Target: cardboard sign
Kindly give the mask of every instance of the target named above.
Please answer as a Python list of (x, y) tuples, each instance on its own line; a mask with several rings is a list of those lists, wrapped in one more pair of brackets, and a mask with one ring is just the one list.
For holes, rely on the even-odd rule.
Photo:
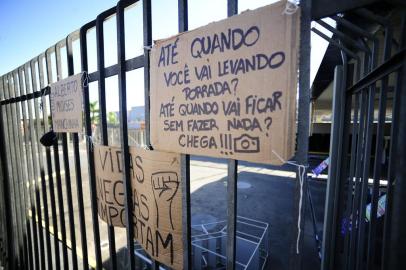
[[(132, 184), (134, 237), (144, 248), (147, 253), (155, 259), (174, 269), (183, 269), (182, 213), (182, 194), (180, 172), (180, 155), (176, 154), (156, 151), (151, 151), (136, 147), (130, 147), (130, 171)], [(126, 221), (125, 214), (122, 153), (120, 147), (94, 145), (94, 156), (96, 172), (96, 180), (98, 204), (98, 212), (101, 219), (114, 226), (125, 227)]]
[(151, 52), (151, 141), (154, 149), (175, 152), (236, 159), (264, 163), (280, 164), (281, 162), (273, 151), (288, 160), (294, 153), (296, 121), (295, 123), (296, 105), (299, 11), (291, 15), (284, 14), (286, 0), (252, 11), (248, 11), (236, 16), (163, 40), (157, 41)]
[(56, 132), (82, 132), (83, 121), (82, 120), (82, 100), (83, 94), (82, 73), (80, 73), (59, 81), (55, 83), (51, 84), (50, 98), (53, 129)]
[(94, 157), (96, 177), (96, 188), (98, 204), (98, 214), (102, 220), (113, 226), (125, 227), (125, 208), (124, 204), (125, 200), (124, 195), (124, 191), (121, 148), (117, 147), (94, 145)]

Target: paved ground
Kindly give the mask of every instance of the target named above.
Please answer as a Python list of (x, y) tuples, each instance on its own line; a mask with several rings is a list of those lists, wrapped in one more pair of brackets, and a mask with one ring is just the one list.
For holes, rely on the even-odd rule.
[[(251, 186), (248, 188), (238, 188), (238, 197), (237, 208), (238, 215), (268, 223), (269, 227), (270, 259), (266, 269), (288, 269), (289, 251), (289, 243), (292, 232), (292, 227), (293, 191), (295, 179), (289, 176), (287, 172), (285, 177), (272, 174), (282, 174), (283, 172), (270, 170), (265, 168), (251, 168), (242, 166), (238, 176), (238, 181), (241, 187)], [(201, 214), (212, 216), (219, 220), (226, 219), (226, 178), (224, 176), (217, 177), (218, 181), (212, 181), (196, 190), (192, 194), (192, 212), (194, 215)], [(320, 269), (320, 264), (314, 238), (313, 226), (311, 220), (310, 211), (307, 211), (305, 237), (305, 265), (304, 269)], [(316, 215), (318, 219), (318, 229), (322, 227), (324, 200), (325, 184), (321, 182), (311, 181), (309, 187), (316, 209)], [(210, 164), (200, 161), (193, 164), (193, 169), (200, 172), (203, 166), (213, 171)]]
[[(238, 189), (238, 215), (258, 220), (269, 224), (269, 235), (270, 253), (266, 269), (288, 269), (289, 253), (289, 243), (292, 232), (293, 189), (295, 178), (295, 174), (289, 166), (277, 167), (268, 165), (264, 166), (253, 165), (245, 162), (240, 162), (238, 180), (240, 187), (249, 187)], [(203, 158), (192, 158), (191, 163), (191, 189), (192, 223), (224, 220), (226, 216), (226, 182), (227, 168), (224, 160)], [(87, 176), (87, 162), (85, 145), (81, 142), (80, 150), (86, 225), (87, 244), (89, 252), (89, 263), (94, 266), (94, 248), (92, 222), (91, 217), (89, 184)], [(305, 235), (305, 269), (319, 269), (320, 265), (314, 238), (314, 233), (309, 208), (307, 208)], [(322, 181), (310, 181), (309, 186), (315, 208), (318, 229), (321, 230), (323, 217), (325, 185)], [(73, 205), (75, 212), (76, 244), (81, 255), (81, 246), (77, 193), (72, 149), (69, 149), (70, 155), (72, 189), (73, 197)], [(107, 234), (107, 225), (100, 220), (100, 232), (102, 247), (102, 255), (104, 262), (109, 258)], [(116, 250), (125, 246), (126, 240), (125, 229), (115, 228)], [(70, 239), (65, 183), (65, 172), (61, 171), (62, 177), (64, 200), (65, 207), (63, 216), (65, 221), (68, 234), (67, 238)], [(60, 217), (58, 212), (58, 222)]]

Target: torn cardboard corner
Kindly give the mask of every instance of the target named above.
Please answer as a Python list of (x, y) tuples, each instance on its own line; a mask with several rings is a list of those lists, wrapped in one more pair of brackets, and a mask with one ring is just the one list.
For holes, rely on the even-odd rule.
[(260, 163), (281, 164), (280, 160), (273, 152), (277, 153), (286, 161), (294, 155), (296, 131), (296, 106), (299, 21), (300, 11), (290, 15), (283, 14), (286, 7), (286, 1), (281, 1), (274, 4), (241, 14), (167, 39), (158, 41), (151, 50), (151, 143), (155, 149), (165, 151), (251, 161)]
[(83, 73), (80, 73), (54, 83), (50, 85), (50, 100), (53, 129), (56, 132), (75, 132), (77, 133), (82, 132), (83, 126), (82, 113), (83, 85), (82, 81)]
[[(129, 151), (130, 157), (130, 172), (132, 188), (134, 237), (143, 247), (147, 253), (155, 259), (175, 269), (183, 269), (182, 210), (182, 190), (180, 174), (180, 154), (146, 150), (138, 147), (130, 147)], [(124, 186), (123, 181), (123, 164), (121, 148), (117, 147), (94, 145), (94, 157), (96, 172), (96, 180), (98, 204), (98, 212), (101, 219), (113, 226), (124, 227), (126, 223)]]

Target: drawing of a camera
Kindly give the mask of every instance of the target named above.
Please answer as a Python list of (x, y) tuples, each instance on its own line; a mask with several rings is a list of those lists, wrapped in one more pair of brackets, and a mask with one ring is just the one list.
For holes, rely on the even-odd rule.
[(241, 153), (256, 153), (260, 151), (260, 148), (259, 137), (253, 137), (247, 134), (244, 134), (239, 137), (234, 138), (234, 152)]

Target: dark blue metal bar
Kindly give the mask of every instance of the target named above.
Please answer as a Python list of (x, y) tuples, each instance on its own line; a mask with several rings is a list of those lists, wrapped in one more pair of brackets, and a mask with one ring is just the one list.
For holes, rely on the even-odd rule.
[[(366, 91), (361, 91), (363, 92), (357, 94), (360, 95), (359, 102), (360, 111), (359, 122), (357, 128), (357, 146), (355, 160), (355, 174), (354, 172), (356, 182), (355, 186), (354, 197), (352, 208), (352, 218), (350, 246), (350, 252), (349, 256), (348, 265), (349, 269), (355, 269), (356, 259), (356, 247), (358, 243), (357, 238), (358, 240), (359, 220), (358, 222), (359, 217), (358, 210), (360, 206), (360, 202), (362, 186), (362, 181), (361, 176), (363, 165), (362, 161), (363, 159), (364, 147), (365, 149), (366, 121), (367, 95)], [(369, 57), (365, 52), (364, 57), (364, 74), (366, 74), (368, 68), (367, 67), (369, 64)]]
[[(20, 146), (22, 157), (26, 166), (23, 170), (25, 171), (25, 178), (23, 178), (23, 186), (22, 186), (25, 199), (25, 204), (26, 209), (25, 213), (26, 217), (26, 228), (27, 232), (29, 263), (30, 269), (33, 269), (34, 265), (34, 258), (32, 257), (38, 258), (38, 246), (37, 248), (38, 239), (36, 233), (35, 211), (35, 207), (32, 196), (32, 189), (33, 173), (32, 162), (29, 162), (30, 151), (31, 149), (29, 146), (29, 127), (27, 126), (28, 122), (27, 116), (26, 103), (25, 101), (21, 101), (21, 107), (23, 123), (23, 132), (24, 142)], [(26, 89), (24, 65), (18, 69), (19, 87), (20, 91), (16, 93), (19, 96), (26, 94)], [(29, 209), (31, 212), (31, 218), (26, 214)], [(35, 260), (35, 264), (39, 265), (38, 264), (37, 260)], [(25, 151), (23, 148), (23, 144), (25, 144)], [(22, 142), (22, 139), (19, 141)], [(35, 255), (33, 255), (33, 251)]]
[[(4, 117), (6, 113), (5, 110), (5, 106), (1, 105), (0, 108), (0, 151), (1, 159), (0, 157), (1, 166), (4, 178), (2, 182), (4, 202), (4, 213), (7, 218), (5, 220), (6, 233), (4, 241), (5, 241), (7, 246), (6, 250), (5, 263), (4, 265), (9, 269), (14, 269), (17, 267), (14, 263), (14, 258), (16, 257), (14, 251), (14, 247), (15, 243), (13, 237), (13, 232), (12, 211), (11, 190), (10, 182), (9, 165), (7, 159), (11, 159), (7, 152), (6, 142), (8, 141), (8, 132), (5, 131)], [(0, 93), (0, 98), (4, 100), (4, 87), (6, 78), (2, 76), (0, 83), (1, 90)]]
[[(15, 102), (14, 106), (16, 110), (16, 114), (15, 115), (16, 119), (17, 143), (17, 157), (18, 165), (20, 176), (18, 183), (18, 190), (20, 198), (20, 213), (22, 217), (22, 227), (23, 233), (24, 263), (27, 268), (31, 267), (30, 262), (30, 251), (31, 241), (29, 233), (30, 227), (28, 219), (27, 212), (29, 208), (28, 203), (26, 199), (26, 187), (25, 182), (27, 179), (26, 165), (26, 161), (23, 148), (23, 133), (21, 129), (22, 125), (21, 110), (21, 106), (20, 102)], [(20, 88), (21, 84), (19, 84), (20, 78), (17, 68), (13, 73), (13, 79), (14, 85), (13, 92), (13, 96), (16, 97), (20, 95)]]
[(151, 148), (150, 141), (150, 120), (151, 122), (150, 115), (150, 62), (149, 47), (152, 46), (152, 19), (151, 4), (151, 0), (143, 0), (143, 34), (144, 56), (144, 97), (145, 103), (144, 101), (145, 113), (145, 132), (146, 134), (145, 143), (147, 147)]
[[(20, 209), (18, 209), (21, 216), (22, 223), (23, 247), (23, 254), (25, 267), (29, 268), (31, 266), (29, 263), (29, 252), (30, 240), (28, 237), (28, 232), (30, 228), (27, 215), (27, 210), (28, 210), (26, 198), (26, 187), (23, 181), (27, 179), (26, 168), (26, 162), (23, 147), (23, 135), (21, 129), (21, 104), (17, 102), (13, 104), (15, 109), (14, 117), (15, 117), (16, 124), (15, 128), (16, 132), (16, 138), (17, 145), (15, 145), (17, 153), (18, 170), (20, 174), (20, 177), (17, 182), (17, 187), (18, 195), (20, 199)], [(12, 95), (15, 97), (19, 96), (20, 87), (18, 69), (13, 71), (13, 82), (14, 86), (12, 89)]]
[[(29, 131), (30, 143), (26, 142), (27, 146), (29, 143), (31, 148), (30, 151), (32, 156), (27, 159), (31, 158), (32, 162), (32, 177), (30, 177), (31, 200), (32, 208), (31, 207), (32, 214), (33, 224), (32, 222), (34, 241), (36, 242), (36, 246), (34, 250), (35, 264), (35, 269), (39, 269), (40, 260), (46, 256), (43, 252), (43, 237), (42, 230), (40, 222), (37, 223), (36, 218), (38, 218), (38, 212), (40, 212), (40, 203), (36, 199), (37, 187), (37, 179), (39, 178), (37, 157), (36, 153), (36, 149), (35, 145), (37, 141), (35, 132), (33, 118), (34, 120), (32, 104), (31, 100), (27, 101), (28, 113), (28, 122)], [(29, 94), (31, 91), (31, 73), (29, 72), (30, 62), (29, 62), (24, 66), (24, 71), (26, 87), (26, 94)]]
[[(309, 128), (310, 94), (310, 42), (311, 16), (312, 0), (304, 0), (300, 2), (301, 12), (300, 24), (301, 26), (300, 30), (299, 67), (299, 88), (298, 111), (298, 124), (297, 129), (298, 131), (296, 159), (299, 164), (308, 165)], [(300, 269), (302, 264), (303, 242), (305, 219), (306, 200), (307, 196), (306, 192), (307, 188), (307, 183), (306, 179), (307, 175), (307, 168), (304, 173), (303, 186), (300, 185), (299, 174), (297, 173), (296, 181), (294, 191), (294, 204), (292, 226), (290, 257), (290, 269)], [(299, 243), (299, 254), (296, 249), (298, 233), (297, 226), (299, 214), (302, 217), (299, 225), (302, 233), (300, 234)], [(304, 198), (301, 210), (299, 212), (299, 203), (301, 191), (303, 187), (303, 198)]]
[(73, 208), (72, 192), (71, 185), (71, 179), (69, 161), (67, 138), (66, 134), (62, 134), (62, 140), (63, 156), (65, 175), (65, 182), (67, 199), (68, 209), (69, 226), (70, 234), (71, 247), (72, 261), (72, 265), (73, 269), (78, 269), (77, 252), (76, 241), (75, 222)]
[[(8, 153), (10, 170), (11, 173), (10, 178), (11, 182), (10, 189), (11, 196), (12, 208), (13, 213), (16, 213), (12, 217), (12, 221), (15, 227), (12, 237), (16, 243), (14, 252), (15, 256), (14, 261), (15, 259), (14, 265), (19, 268), (21, 264), (20, 259), (21, 261), (20, 254), (22, 253), (21, 249), (20, 234), (21, 236), (20, 226), (20, 222), (19, 217), (17, 214), (17, 203), (15, 187), (16, 177), (18, 177), (16, 170), (15, 159), (16, 161), (15, 152), (11, 149), (14, 144), (14, 136), (10, 127), (14, 126), (11, 119), (12, 112), (11, 105), (7, 105), (6, 108), (6, 124), (8, 133), (7, 134)], [(10, 98), (9, 89), (11, 86), (11, 79), (10, 74), (7, 74), (5, 84), (4, 93), (6, 98)]]
[[(39, 183), (45, 181), (43, 162), (42, 155), (42, 151), (40, 143), (38, 143), (39, 139), (40, 125), (40, 121), (38, 100), (34, 97), (34, 113), (36, 121), (35, 122), (36, 125), (34, 129), (35, 131), (35, 137), (37, 144), (37, 154), (34, 158), (35, 166), (37, 169), (35, 181), (35, 198), (37, 206), (38, 228), (38, 234), (40, 235), (39, 242), (42, 257), (41, 258), (41, 269), (45, 269), (45, 265), (46, 259), (49, 260), (48, 252), (45, 251), (43, 235), (44, 235), (43, 231), (42, 220), (40, 185)], [(32, 92), (36, 92), (38, 86), (36, 78), (37, 78), (36, 65), (38, 68), (38, 60), (33, 59), (30, 63), (31, 74)], [(31, 107), (31, 103), (29, 103), (29, 107)], [(34, 64), (37, 63), (37, 65)]]
[[(379, 97), (378, 119), (376, 137), (375, 155), (373, 175), (373, 183), (370, 218), (370, 222), (368, 238), (367, 263), (367, 269), (372, 269), (376, 255), (376, 234), (377, 212), (378, 205), (381, 174), (382, 166), (382, 160), (384, 133), (386, 113), (388, 84), (388, 76), (385, 76), (382, 81)], [(391, 56), (392, 36), (393, 36), (391, 27), (386, 27), (385, 31), (384, 50), (384, 60), (388, 60)]]
[[(96, 20), (96, 31), (97, 53), (97, 64), (99, 75), (98, 87), (99, 93), (99, 106), (100, 110), (99, 115), (99, 121), (101, 129), (101, 139), (103, 145), (108, 145), (107, 122), (106, 102), (105, 91), (105, 75), (104, 52), (104, 29), (103, 24), (105, 19), (109, 17), (115, 13), (116, 8), (114, 7), (108, 10), (107, 10), (99, 15)], [(115, 238), (114, 227), (107, 224), (107, 230), (108, 234), (109, 246), (111, 269), (116, 267), (116, 257)]]
[(345, 80), (343, 83), (341, 91), (343, 92), (342, 97), (342, 101), (343, 105), (342, 110), (341, 135), (340, 145), (341, 149), (339, 155), (341, 160), (338, 164), (337, 178), (339, 179), (338, 204), (342, 206), (337, 209), (337, 213), (335, 233), (336, 242), (335, 246), (336, 252), (335, 256), (337, 260), (334, 267), (342, 269), (347, 265), (348, 257), (347, 255), (348, 251), (348, 242), (349, 238), (347, 233), (343, 235), (342, 230), (342, 221), (347, 219), (350, 214), (353, 188), (353, 179), (349, 177), (349, 164), (350, 159), (348, 155), (349, 151), (350, 139), (351, 113), (352, 95), (345, 95), (346, 90), (351, 84), (353, 80), (354, 68), (353, 64), (348, 64), (347, 55), (342, 52), (343, 66), (343, 73)]
[[(83, 269), (89, 269), (88, 258), (87, 238), (86, 231), (86, 220), (84, 208), (83, 191), (81, 169), (80, 159), (79, 144), (79, 140), (78, 133), (72, 133), (73, 140), (73, 144), (74, 162), (76, 182), (77, 195), (78, 203), (79, 218), (80, 234), (81, 239), (82, 255)], [(71, 65), (71, 69), (67, 72), (73, 72)]]
[[(56, 202), (55, 193), (53, 172), (52, 161), (52, 156), (50, 147), (46, 147), (46, 157), (48, 173), (48, 181), (50, 198), (51, 204), (52, 222), (54, 234), (54, 245), (55, 256), (54, 258), (55, 266), (58, 270), (61, 267), (60, 262), (59, 244), (58, 233), (58, 224), (56, 210)], [(54, 83), (52, 71), (51, 56), (51, 50), (54, 50), (54, 48), (50, 48), (45, 52), (46, 66), (48, 84)], [(49, 95), (46, 97), (44, 97), (45, 103), (43, 103), (44, 127), (44, 132), (48, 132), (52, 127), (52, 116), (48, 115), (46, 103), (46, 98), (50, 99)], [(58, 143), (56, 142), (53, 146), (54, 153), (59, 151), (54, 148), (58, 149)], [(49, 125), (48, 121), (49, 117), (51, 119), (51, 123)]]
[(135, 269), (134, 239), (133, 216), (133, 210), (132, 187), (130, 172), (130, 158), (128, 140), (127, 103), (126, 76), (125, 63), (125, 42), (124, 19), (124, 8), (137, 1), (120, 1), (117, 5), (116, 15), (117, 37), (117, 63), (119, 68), (118, 77), (120, 124), (120, 131), (121, 147), (123, 162), (123, 177), (125, 201), (126, 224), (127, 240), (127, 249), (129, 261), (129, 269)]
[(238, 168), (238, 164), (237, 160), (230, 159), (228, 160), (227, 193), (227, 246), (226, 250), (227, 258), (226, 269), (231, 270), (235, 269), (236, 255), (236, 245), (237, 237), (236, 239), (237, 215), (237, 186)]
[[(389, 151), (389, 161), (387, 190), (386, 203), (386, 207), (385, 211), (384, 222), (382, 260), (381, 269), (388, 269), (388, 260), (391, 237), (392, 208), (393, 198), (393, 193), (397, 161), (397, 155), (398, 135), (400, 107), (400, 100), (402, 88), (402, 83), (404, 83), (404, 77), (402, 77), (402, 70), (406, 68), (404, 67), (400, 68), (396, 75), (396, 83), (393, 100), (392, 111), (391, 139)], [(400, 50), (406, 48), (406, 13), (404, 13), (402, 18)]]
[(333, 114), (330, 141), (330, 151), (329, 155), (330, 159), (330, 165), (328, 169), (328, 177), (326, 190), (325, 211), (323, 231), (322, 258), (322, 270), (333, 269), (334, 264), (335, 248), (336, 213), (337, 205), (337, 192), (338, 190), (337, 175), (338, 152), (340, 148), (334, 146), (338, 146), (340, 139), (341, 106), (343, 103), (343, 85), (344, 81), (343, 76), (343, 66), (336, 66), (334, 73), (333, 101), (332, 108)]
[[(183, 247), (183, 266), (185, 270), (192, 269), (191, 239), (191, 219), (190, 184), (190, 155), (181, 154), (181, 173), (182, 195), (182, 209)], [(178, 0), (178, 31), (183, 32), (188, 31), (188, 0)]]
[(85, 214), (84, 210), (83, 193), (82, 180), (80, 162), (79, 143), (78, 134), (73, 132), (74, 159), (75, 165), (76, 182), (77, 190), (78, 204), (79, 216), (79, 220), (81, 239), (82, 253), (83, 269), (89, 269), (88, 258), (87, 242), (86, 229)]
[(344, 44), (349, 45), (356, 48), (357, 50), (367, 52), (365, 53), (370, 53), (369, 49), (368, 47), (358, 43), (357, 41), (340, 31), (339, 31), (335, 28), (322, 20), (318, 20), (317, 23), (329, 31), (334, 34), (339, 38), (341, 42), (344, 42)]
[[(406, 210), (405, 206), (406, 190), (406, 164), (406, 138), (406, 118), (406, 85), (404, 82), (399, 86), (401, 87), (400, 91), (399, 114), (398, 130), (396, 135), (398, 139), (397, 143), (396, 168), (394, 178), (396, 181), (393, 191), (393, 195), (391, 209), (391, 223), (390, 221), (391, 240), (388, 244), (386, 269), (401, 269), (405, 268), (406, 264)], [(406, 78), (406, 67), (404, 63), (402, 68), (399, 72), (401, 78)], [(404, 32), (403, 32), (403, 39), (405, 36)]]
[[(49, 217), (48, 206), (47, 189), (45, 173), (45, 164), (40, 163), (41, 169), (41, 186), (43, 197), (44, 218), (45, 222), (46, 245), (47, 249), (47, 265), (48, 269), (52, 269), (52, 253), (50, 240)], [(44, 124), (43, 133), (47, 132), (48, 124), (48, 119), (46, 111), (46, 100), (45, 96), (41, 96), (41, 101), (42, 119)], [(45, 57), (44, 55), (41, 55), (38, 60), (39, 70), (39, 80), (41, 89), (44, 87), (45, 81), (44, 79), (43, 62), (42, 62)], [(40, 150), (40, 162), (42, 162), (43, 154), (42, 147), (38, 143)], [(39, 131), (41, 127), (41, 123), (37, 120), (38, 129), (37, 133), (39, 138), (40, 133)], [(46, 156), (50, 155), (49, 149), (45, 149)], [(51, 166), (50, 165), (50, 159), (47, 158), (47, 167)], [(40, 119), (39, 111), (35, 118)], [(51, 169), (51, 178), (52, 176), (52, 167)], [(36, 105), (36, 111), (38, 108)], [(48, 169), (48, 175), (49, 173), (49, 167)]]
[[(150, 56), (149, 51), (152, 44), (152, 23), (151, 0), (143, 0), (142, 4), (143, 8), (143, 30), (144, 60), (144, 97), (145, 119), (145, 144), (148, 148), (152, 150), (152, 147), (150, 143), (150, 90)], [(158, 270), (160, 264), (157, 260), (152, 260), (152, 270)], [(134, 189), (137, 187), (133, 187)]]
[[(233, 159), (229, 159), (227, 164), (228, 168), (227, 185), (227, 244), (226, 253), (227, 257), (226, 268), (228, 270), (235, 270), (236, 254), (236, 238), (237, 216), (237, 188), (238, 166), (238, 161)], [(227, 16), (230, 17), (234, 15), (238, 14), (238, 0), (227, 0)]]
[[(9, 131), (9, 148), (11, 160), (12, 176), (13, 186), (12, 184), (14, 196), (13, 200), (14, 204), (14, 214), (16, 221), (16, 233), (18, 244), (18, 250), (16, 250), (17, 258), (17, 262), (19, 267), (24, 267), (23, 256), (22, 227), (21, 215), (18, 214), (18, 209), (21, 209), (21, 205), (19, 202), (20, 197), (18, 194), (18, 190), (17, 185), (20, 178), (19, 170), (17, 168), (17, 162), (16, 151), (12, 149), (17, 143), (16, 141), (17, 137), (15, 133), (15, 128), (17, 124), (14, 122), (15, 108), (11, 103), (8, 107), (7, 118), (7, 125), (10, 126)], [(11, 74), (7, 74), (7, 96), (11, 99), (11, 91), (10, 89), (12, 86)]]
[[(62, 137), (62, 148), (64, 165), (65, 175), (64, 180), (65, 178), (66, 194), (67, 198), (68, 214), (71, 245), (72, 262), (72, 266), (74, 270), (78, 269), (77, 250), (76, 243), (75, 220), (74, 215), (72, 195), (71, 180), (69, 157), (68, 143), (67, 134), (63, 132)], [(73, 75), (69, 71), (73, 69), (72, 43), (69, 35), (66, 39), (66, 46), (68, 70), (68, 75)]]
[[(95, 175), (94, 160), (92, 142), (87, 140), (88, 165), (89, 179), (90, 190), (91, 206), (92, 217), (93, 223), (93, 230), (95, 250), (96, 264), (96, 270), (102, 270), (102, 260), (101, 255), (99, 221), (98, 222), (97, 205), (96, 182)], [(87, 38), (86, 34), (89, 29), (95, 27), (95, 20), (83, 26), (80, 30), (80, 39), (81, 57), (82, 71), (87, 73), (88, 69), (87, 44)], [(86, 136), (92, 137), (92, 130), (91, 125), (89, 93), (89, 88), (86, 83), (84, 86), (84, 113)]]
[[(356, 269), (359, 270), (364, 269), (365, 260), (365, 256), (364, 252), (365, 248), (365, 237), (366, 223), (365, 219), (366, 203), (368, 192), (368, 185), (372, 139), (373, 128), (374, 108), (374, 104), (376, 89), (376, 85), (372, 84), (371, 86), (363, 91), (368, 91), (367, 95), (368, 99), (368, 104), (366, 116), (366, 131), (364, 144), (363, 163), (363, 168), (361, 180), (361, 194), (360, 203), (358, 211), (359, 215), (358, 220), (358, 240), (356, 254), (357, 254)], [(373, 43), (371, 59), (369, 67), (367, 70), (369, 71), (376, 67), (377, 61), (378, 45), (378, 41), (374, 39)]]
[[(356, 217), (352, 214), (354, 210), (355, 198), (355, 193), (358, 188), (359, 181), (355, 177), (355, 171), (357, 143), (359, 120), (360, 94), (356, 93), (353, 99), (354, 106), (353, 111), (351, 138), (349, 170), (348, 181), (349, 179), (350, 185), (348, 191), (347, 212), (345, 217), (348, 223), (352, 225)], [(347, 256), (346, 261), (345, 269), (348, 269), (352, 255), (352, 250), (351, 248), (353, 236), (354, 238), (353, 229), (346, 231), (345, 245), (345, 249), (344, 256)], [(355, 73), (353, 77), (354, 77), (357, 82), (359, 80), (361, 63), (360, 58), (358, 58), (356, 63)], [(352, 96), (347, 95), (347, 98), (352, 98)]]
[[(64, 202), (62, 190), (62, 182), (60, 170), (59, 150), (58, 143), (53, 147), (54, 151), (54, 161), (56, 173), (56, 182), (58, 201), (59, 220), (60, 226), (61, 235), (62, 249), (63, 269), (67, 270), (69, 269), (68, 254), (66, 240), (66, 232), (65, 219)], [(62, 77), (62, 67), (61, 60), (60, 47), (59, 44), (55, 45), (55, 52), (57, 80), (58, 82)], [(56, 237), (58, 240), (58, 233), (56, 233)], [(62, 134), (65, 135), (67, 134)]]

